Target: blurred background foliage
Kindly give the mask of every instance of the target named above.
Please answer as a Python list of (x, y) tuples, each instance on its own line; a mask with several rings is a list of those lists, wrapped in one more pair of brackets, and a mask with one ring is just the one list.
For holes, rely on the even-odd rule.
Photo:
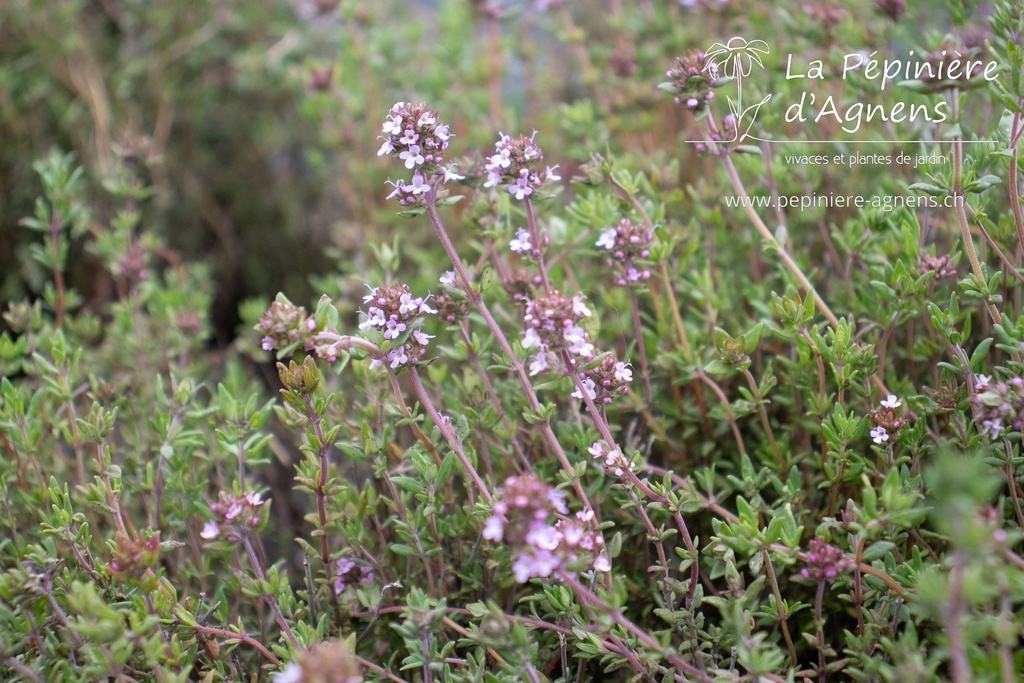
[[(31, 235), (17, 226), (30, 213), (40, 187), (30, 164), (53, 147), (74, 151), (96, 187), (117, 172), (116, 154), (130, 158), (156, 196), (147, 204), (141, 229), (161, 235), (168, 248), (157, 255), (157, 264), (201, 259), (209, 263), (215, 281), (214, 330), (221, 346), (236, 335), (239, 301), (284, 290), (300, 302), (313, 294), (309, 275), (333, 271), (356, 273), (372, 254), (367, 244), (391, 242), (394, 233), (415, 243), (429, 235), (409, 236), (384, 201), (387, 164), (375, 156), (380, 120), (395, 100), (428, 100), (456, 131), (455, 154), (489, 149), (500, 129), (514, 134), (538, 129), (547, 157), (571, 175), (593, 152), (611, 150), (628, 166), (631, 158), (644, 158), (650, 166), (663, 165), (687, 118), (654, 87), (675, 57), (687, 49), (738, 34), (785, 35), (791, 50), (821, 57), (834, 50), (829, 37), (842, 33), (847, 45), (876, 43), (880, 33), (909, 45), (945, 20), (925, 3), (910, 7), (899, 27), (881, 17), (875, 4), (700, 2), (603, 0), (507, 2), (492, 0), (373, 1), (337, 0), (183, 0), (169, 3), (144, 0), (8, 0), (0, 4), (0, 298), (11, 301), (41, 289), (46, 276), (25, 254)], [(113, 283), (78, 243), (72, 245), (69, 279), (96, 312), (113, 297)], [(88, 197), (94, 210), (87, 229), (101, 234), (117, 209), (108, 196)], [(676, 172), (684, 184), (708, 174), (694, 156)]]
[[(30, 236), (16, 224), (32, 211), (39, 184), (30, 164), (54, 146), (74, 151), (95, 182), (115, 173), (114, 154), (135, 155), (156, 195), (145, 216), (146, 229), (162, 234), (171, 250), (163, 259), (208, 260), (216, 280), (215, 327), (221, 344), (232, 338), (240, 299), (283, 289), (300, 301), (310, 296), (309, 274), (328, 270), (338, 260), (357, 263), (396, 220), (383, 204), (386, 164), (375, 157), (382, 114), (398, 99), (428, 100), (451, 121), (461, 151), (490, 146), (498, 129), (542, 129), (545, 147), (556, 160), (567, 152), (586, 160), (586, 143), (595, 130), (622, 147), (659, 147), (659, 129), (676, 119), (673, 109), (649, 84), (681, 45), (678, 5), (646, 2), (643, 9), (606, 16), (606, 3), (582, 2), (566, 11), (539, 13), (533, 3), (511, 3), (504, 10), (485, 2), (291, 2), (279, 0), (148, 2), (11, 0), (0, 7), (0, 298), (11, 301), (40, 288), (46, 274), (34, 271), (25, 253)], [(97, 310), (112, 295), (112, 283), (78, 246), (72, 249), (70, 280)], [(100, 232), (116, 208), (96, 196), (90, 230)]]

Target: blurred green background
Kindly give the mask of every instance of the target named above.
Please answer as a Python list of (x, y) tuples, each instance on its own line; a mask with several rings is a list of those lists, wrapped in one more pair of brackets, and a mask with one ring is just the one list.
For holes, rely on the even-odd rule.
[[(896, 35), (909, 44), (929, 26), (941, 32), (945, 19), (924, 3), (912, 6), (897, 25), (880, 13), (877, 3), (774, 3), (605, 0), (506, 2), (483, 0), (395, 1), (177, 0), (169, 3), (146, 0), (6, 0), (0, 4), (0, 299), (11, 300), (40, 291), (47, 276), (25, 254), (32, 235), (17, 223), (30, 213), (41, 186), (30, 164), (52, 147), (75, 152), (96, 187), (117, 171), (119, 154), (155, 192), (146, 202), (140, 229), (160, 235), (168, 248), (150, 255), (155, 268), (179, 260), (208, 262), (215, 283), (214, 326), (219, 344), (228, 343), (236, 332), (239, 301), (284, 290), (297, 302), (311, 297), (310, 275), (335, 270), (354, 274), (373, 253), (366, 245), (390, 241), (394, 234), (415, 242), (430, 236), (411, 234), (384, 203), (386, 177), (401, 171), (376, 157), (380, 120), (395, 100), (429, 101), (455, 131), (454, 156), (491, 148), (499, 130), (515, 134), (537, 130), (548, 158), (570, 176), (591, 152), (606, 150), (663, 164), (687, 119), (656, 86), (675, 57), (687, 49), (742, 33), (787, 37), (793, 50), (828, 51), (830, 36), (842, 35), (849, 44), (873, 44)], [(113, 296), (114, 284), (78, 240), (72, 247), (69, 281), (96, 311)], [(118, 208), (109, 196), (89, 197), (94, 210), (87, 229), (101, 234)], [(683, 164), (680, 182), (700, 177), (700, 166)]]

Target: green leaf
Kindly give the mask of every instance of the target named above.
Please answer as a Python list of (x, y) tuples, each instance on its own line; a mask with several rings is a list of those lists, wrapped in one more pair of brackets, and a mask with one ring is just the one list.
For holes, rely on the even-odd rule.
[(949, 195), (949, 191), (946, 189), (933, 184), (921, 182), (910, 185), (908, 189), (913, 190), (920, 191), (932, 196), (943, 197)]
[(391, 551), (398, 555), (403, 556), (413, 556), (417, 554), (417, 551), (413, 549), (403, 545), (397, 543), (393, 543), (388, 546)]
[(454, 451), (450, 451), (444, 458), (438, 471), (437, 480), (439, 483), (443, 483), (447, 482), (451, 475), (451, 472), (456, 459)]
[(425, 489), (424, 485), (415, 479), (403, 476), (392, 476), (391, 481), (400, 488), (413, 493), (418, 493)]
[(704, 371), (710, 375), (721, 376), (728, 375), (733, 371), (733, 367), (716, 359), (711, 361), (705, 366)]
[(862, 554), (862, 560), (867, 563), (883, 558), (895, 548), (895, 544), (890, 541), (877, 541), (866, 548)]

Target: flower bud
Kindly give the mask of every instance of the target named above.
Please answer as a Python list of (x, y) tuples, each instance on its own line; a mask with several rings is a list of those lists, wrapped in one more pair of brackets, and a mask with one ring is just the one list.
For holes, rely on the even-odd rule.
[(312, 357), (307, 355), (300, 366), (291, 360), (287, 367), (282, 363), (276, 363), (280, 379), (286, 390), (292, 391), (302, 396), (308, 396), (313, 394), (319, 384), (320, 376)]

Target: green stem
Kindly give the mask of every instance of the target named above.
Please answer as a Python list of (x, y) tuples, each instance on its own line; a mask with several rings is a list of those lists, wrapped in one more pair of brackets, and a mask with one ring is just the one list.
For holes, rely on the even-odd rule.
[(762, 426), (768, 439), (771, 448), (778, 464), (780, 473), (784, 471), (785, 467), (785, 462), (774, 437), (763, 401), (762, 397), (755, 379), (748, 369), (744, 369), (744, 374), (756, 402)]
[(416, 367), (410, 367), (409, 372), (413, 386), (418, 398), (459, 459), (465, 469), (485, 500), (489, 503), (493, 503), (493, 497), (485, 483), (481, 479), (474, 466), (466, 454), (459, 439), (452, 428), (450, 419), (444, 419), (437, 411), (423, 385)]
[(242, 542), (250, 561), (257, 579), (260, 582), (264, 600), (268, 605), (273, 613), (279, 626), (286, 636), (293, 648), (298, 649), (299, 645), (297, 638), (283, 615), (281, 611), (275, 596), (267, 592), (263, 591), (263, 585), (267, 582), (260, 562), (256, 555), (251, 542), (247, 536), (243, 536)]
[(795, 668), (798, 664), (795, 646), (788, 628), (788, 616), (771, 560), (770, 556), (767, 549), (762, 550), (765, 569), (776, 601), (776, 609), (780, 625), (789, 653), (791, 662), (790, 666)]
[(329, 467), (328, 452), (331, 444), (326, 443), (323, 434), (321, 417), (316, 411), (310, 396), (303, 396), (308, 419), (313, 427), (315, 435), (320, 446), (317, 453), (320, 471), (316, 483), (317, 512), (318, 516), (320, 537), (320, 558), (323, 565), (336, 625), (340, 627), (342, 618), (336, 592), (333, 588), (330, 578), (331, 572), (331, 561), (327, 533), (328, 520), (326, 509), (326, 498), (327, 494), (325, 490), (329, 475)]

